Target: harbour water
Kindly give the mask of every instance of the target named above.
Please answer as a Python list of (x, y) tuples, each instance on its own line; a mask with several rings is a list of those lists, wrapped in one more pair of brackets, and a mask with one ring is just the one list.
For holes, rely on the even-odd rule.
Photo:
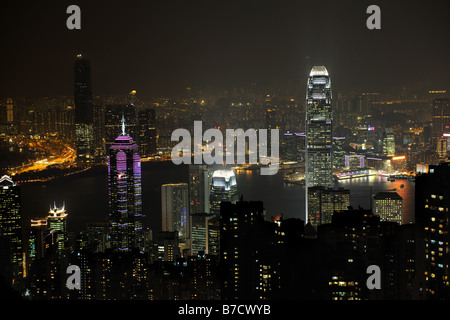
[[(29, 227), (30, 219), (47, 215), (51, 204), (61, 205), (64, 201), (68, 214), (68, 230), (74, 232), (84, 230), (87, 222), (96, 221), (108, 221), (107, 167), (97, 167), (91, 170), (77, 174), (58, 178), (47, 182), (23, 184), (21, 188), (23, 227)], [(281, 172), (275, 175), (262, 176), (258, 171), (239, 171), (237, 175), (238, 190), (245, 200), (263, 200), (267, 218), (282, 213), (284, 217), (304, 219), (305, 204), (304, 199), (304, 186), (285, 183)], [(171, 162), (143, 162), (142, 167), (143, 212), (146, 216), (145, 221), (146, 225), (155, 231), (159, 231), (161, 227), (161, 185), (168, 183), (188, 182), (188, 167), (181, 165), (175, 165)], [(350, 189), (351, 205), (355, 208), (361, 207), (369, 210), (371, 195), (381, 191), (396, 191), (404, 200), (404, 206), (403, 223), (409, 223), (414, 221), (414, 182), (407, 180), (388, 181), (385, 177), (372, 176), (348, 180), (339, 180), (337, 187)]]

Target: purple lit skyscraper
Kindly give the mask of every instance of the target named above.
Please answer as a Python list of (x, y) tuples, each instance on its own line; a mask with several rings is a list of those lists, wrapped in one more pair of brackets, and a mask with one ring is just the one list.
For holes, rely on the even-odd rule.
[(109, 148), (108, 165), (109, 199), (109, 218), (110, 228), (109, 239), (110, 247), (115, 251), (129, 251), (135, 249), (143, 250), (144, 245), (143, 241), (142, 208), (141, 181), (141, 159), (138, 152), (139, 148), (132, 138), (125, 134), (125, 123), (122, 119), (122, 134), (116, 138), (113, 145)]

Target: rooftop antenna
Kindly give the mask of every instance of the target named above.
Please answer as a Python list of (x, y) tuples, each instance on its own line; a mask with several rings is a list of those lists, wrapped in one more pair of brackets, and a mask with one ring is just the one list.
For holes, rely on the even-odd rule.
[(122, 121), (121, 119), (122, 123), (122, 135), (124, 136), (126, 135), (125, 130), (125, 122), (124, 115), (122, 115)]

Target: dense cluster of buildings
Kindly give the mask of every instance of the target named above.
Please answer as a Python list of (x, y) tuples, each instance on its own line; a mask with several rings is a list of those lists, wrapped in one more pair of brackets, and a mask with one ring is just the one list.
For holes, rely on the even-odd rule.
[[(103, 162), (107, 164), (108, 198), (109, 208), (107, 221), (90, 224), (74, 238), (68, 239), (67, 218), (71, 210), (63, 205), (51, 204), (47, 217), (37, 217), (28, 222), (22, 221), (20, 207), (20, 187), (6, 174), (0, 180), (0, 273), (5, 286), (11, 286), (20, 297), (31, 299), (178, 299), (317, 299), (352, 300), (375, 299), (446, 299), (450, 296), (448, 273), (450, 186), (450, 163), (446, 162), (450, 123), (449, 99), (435, 96), (433, 91), (432, 109), (428, 120), (421, 122), (411, 117), (397, 126), (395, 112), (383, 117), (396, 104), (398, 113), (402, 116), (410, 112), (411, 104), (403, 106), (403, 101), (387, 101), (375, 93), (332, 99), (330, 75), (324, 66), (313, 67), (307, 81), (307, 97), (304, 109), (292, 98), (284, 100), (283, 95), (266, 95), (259, 105), (252, 97), (253, 92), (232, 92), (228, 98), (218, 99), (208, 108), (203, 100), (185, 99), (184, 103), (171, 105), (170, 99), (154, 102), (154, 108), (139, 106), (133, 90), (122, 104), (95, 104), (91, 88), (89, 61), (79, 54), (75, 62), (75, 86), (73, 106), (61, 108), (54, 115), (64, 120), (43, 124), (43, 129), (37, 129), (38, 117), (31, 121), (15, 121), (13, 100), (7, 99), (5, 117), (0, 119), (3, 137), (21, 134), (39, 134), (38, 130), (53, 130), (73, 144), (77, 154), (77, 164), (84, 166)], [(191, 127), (194, 120), (203, 120), (209, 127), (282, 128), (281, 155), (286, 177), (299, 176), (298, 183), (305, 185), (305, 220), (266, 216), (263, 201), (246, 201), (239, 195), (235, 171), (231, 166), (197, 164), (189, 165), (188, 181), (161, 185), (161, 231), (154, 232), (144, 224), (141, 166), (142, 158), (165, 152), (175, 143), (170, 138), (170, 129)], [(335, 187), (335, 180), (373, 174), (415, 178), (415, 222), (403, 224), (403, 199), (395, 192), (381, 192), (373, 195), (371, 209), (351, 208), (351, 191)], [(371, 290), (366, 286), (367, 268), (370, 264), (379, 266), (382, 273), (381, 289)], [(78, 265), (81, 271), (80, 290), (69, 290), (66, 285), (68, 265)]]

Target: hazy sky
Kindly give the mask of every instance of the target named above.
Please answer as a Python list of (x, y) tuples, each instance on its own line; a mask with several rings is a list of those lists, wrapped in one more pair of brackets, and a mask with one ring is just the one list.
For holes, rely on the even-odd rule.
[[(449, 1), (405, 1), (325, 0), (321, 1), (283, 0), (172, 1), (168, 0), (86, 1), (27, 1), (2, 4), (0, 24), (0, 97), (19, 96), (71, 95), (73, 91), (73, 59), (80, 50), (91, 60), (93, 90), (95, 94), (124, 94), (135, 88), (141, 94), (157, 96), (180, 93), (187, 85), (195, 88), (209, 85), (221, 88), (235, 87), (254, 82), (264, 85), (277, 78), (297, 81), (306, 77), (314, 63), (328, 67), (334, 87), (367, 90), (382, 90), (403, 84), (411, 85), (421, 81), (429, 81), (438, 88), (449, 89), (450, 77), (449, 41), (450, 25), (448, 18), (450, 11)], [(66, 7), (75, 3), (81, 7), (81, 30), (67, 30), (66, 25)], [(381, 7), (381, 30), (366, 29), (367, 8), (372, 3)]]

